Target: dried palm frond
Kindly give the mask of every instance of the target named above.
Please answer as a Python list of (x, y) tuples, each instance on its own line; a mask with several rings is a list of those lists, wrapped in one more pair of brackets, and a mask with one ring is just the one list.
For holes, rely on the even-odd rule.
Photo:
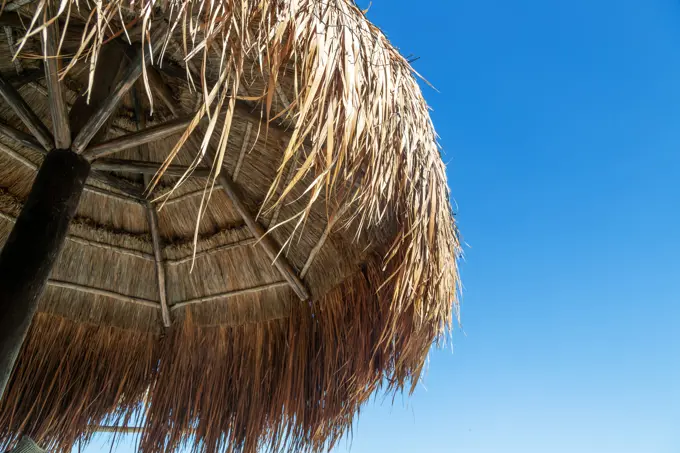
[[(195, 116), (186, 130), (144, 149), (125, 151), (121, 156), (158, 163), (160, 169), (146, 191), (157, 205), (168, 283), (167, 296), (176, 322), (164, 331), (158, 323), (154, 258), (144, 206), (101, 194), (96, 184), (86, 192), (8, 388), (0, 407), (0, 448), (16, 442), (24, 433), (56, 450), (67, 451), (77, 439), (89, 440), (97, 424), (126, 424), (142, 413), (145, 428), (139, 439), (141, 451), (151, 453), (187, 447), (193, 452), (318, 451), (331, 447), (350, 427), (359, 408), (377, 389), (412, 390), (420, 378), (430, 345), (443, 338), (458, 315), (460, 245), (438, 141), (414, 70), (350, 0), (202, 0), (128, 1), (37, 0), (21, 9), (27, 27), (15, 55), (30, 70), (42, 54), (39, 38), (46, 28), (60, 24), (59, 52), (68, 60), (60, 75), (65, 82), (91, 90), (104, 46), (123, 38), (149, 52), (156, 67), (179, 66), (186, 80), (165, 77), (178, 104), (171, 110), (155, 101), (146, 69), (137, 87), (149, 95), (141, 103), (150, 125), (164, 122), (177, 110)], [(238, 177), (247, 207), (256, 213), (309, 288), (311, 299), (302, 303), (281, 278), (217, 184), (220, 171)], [(1, 154), (0, 158), (0, 238), (6, 237), (26, 195), (41, 157), (17, 146)], [(133, 104), (126, 99), (113, 120), (113, 136), (135, 130)], [(45, 99), (35, 87), (21, 91), (42, 119), (50, 121)], [(193, 169), (211, 164), (210, 178), (193, 178)], [(170, 164), (189, 167), (181, 178), (166, 174)], [(12, 123), (12, 113), (0, 105), (0, 119)], [(0, 45), (0, 71), (15, 67), (3, 57)]]

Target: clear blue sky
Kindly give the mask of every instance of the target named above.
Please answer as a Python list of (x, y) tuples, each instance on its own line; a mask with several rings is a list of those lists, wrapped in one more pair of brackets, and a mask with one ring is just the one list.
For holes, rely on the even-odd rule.
[(467, 248), (463, 272), (462, 328), (453, 333), (453, 350), (433, 352), (426, 379), (411, 399), (371, 403), (360, 415), (350, 448), (344, 443), (333, 453), (680, 453), (680, 2), (668, 0), (574, 0), (568, 1), (508, 0), (374, 0), (368, 14), (404, 53), (421, 57), (414, 66), (441, 91), (425, 90), (449, 165), (449, 178)]
[(680, 2), (668, 0), (569, 0), (438, 0), (434, 1), (374, 0), (368, 14), (403, 52), (421, 57), (414, 65), (440, 92), (424, 89), (444, 148), (450, 183), (467, 249), (463, 272), (462, 330), (454, 332), (454, 350), (433, 352), (426, 380), (411, 400), (390, 409), (388, 402), (369, 406), (361, 415), (354, 434), (351, 453), (680, 453)]

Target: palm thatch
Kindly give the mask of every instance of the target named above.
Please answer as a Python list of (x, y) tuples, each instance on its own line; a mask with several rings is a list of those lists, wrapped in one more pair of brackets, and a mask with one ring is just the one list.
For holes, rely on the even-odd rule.
[[(0, 74), (13, 85), (59, 143), (59, 127), (48, 94), (55, 84), (41, 77), (58, 63), (66, 110), (103, 100), (96, 81), (105, 74), (118, 81), (142, 57), (142, 76), (133, 82), (92, 144), (75, 139), (72, 146), (93, 160), (94, 173), (88, 184), (0, 406), (0, 449), (28, 434), (47, 448), (66, 451), (78, 440), (88, 441), (100, 425), (145, 424), (139, 440), (141, 452), (173, 451), (185, 445), (192, 451), (322, 451), (344, 435), (361, 405), (382, 385), (392, 392), (416, 386), (431, 344), (442, 338), (457, 315), (459, 241), (450, 206), (445, 170), (428, 110), (410, 65), (350, 0), (222, 0), (214, 3), (195, 0), (138, 1), (14, 0), (0, 14)], [(46, 151), (9, 105), (0, 105), (0, 239), (6, 240)], [(176, 125), (163, 136), (126, 148), (120, 144), (141, 129), (168, 130), (166, 124)], [(262, 246), (275, 244), (278, 268)]]

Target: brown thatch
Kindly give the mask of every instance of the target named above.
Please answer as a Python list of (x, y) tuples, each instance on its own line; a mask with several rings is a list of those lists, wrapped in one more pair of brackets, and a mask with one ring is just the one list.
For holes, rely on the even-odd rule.
[[(362, 403), (381, 385), (395, 391), (418, 383), (429, 347), (446, 333), (457, 313), (459, 242), (450, 207), (445, 171), (426, 105), (410, 66), (350, 0), (222, 0), (214, 3), (195, 0), (137, 1), (13, 0), (0, 15), (0, 74), (14, 86), (51, 131), (52, 123), (43, 68), (47, 61), (41, 39), (57, 29), (66, 105), (82, 104), (102, 71), (120, 75), (134, 51), (153, 52), (153, 61), (119, 105), (101, 142), (189, 115), (195, 120), (168, 137), (112, 155), (127, 162), (98, 159), (99, 177), (90, 179), (0, 407), (0, 449), (29, 434), (44, 447), (67, 450), (79, 439), (87, 441), (100, 425), (145, 425), (139, 441), (141, 452), (171, 451), (185, 444), (193, 451), (323, 450), (345, 433)], [(44, 154), (36, 140), (20, 142), (0, 133), (0, 240), (9, 234)], [(256, 215), (311, 295), (303, 302), (274, 266), (231, 200), (220, 187), (219, 173), (229, 175), (240, 189), (245, 208)], [(156, 209), (172, 326), (164, 327), (149, 215)], [(123, 165), (131, 160), (150, 162), (160, 169), (150, 182)], [(0, 105), (0, 123), (25, 133), (26, 128), (8, 105)], [(119, 187), (146, 187), (151, 204)], [(115, 52), (126, 52), (122, 67), (111, 65)], [(211, 170), (204, 164), (205, 156), (215, 156)]]

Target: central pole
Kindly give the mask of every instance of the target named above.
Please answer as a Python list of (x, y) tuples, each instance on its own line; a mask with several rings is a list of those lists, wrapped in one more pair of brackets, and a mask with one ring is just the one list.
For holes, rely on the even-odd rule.
[(39, 299), (45, 288), (49, 275), (63, 245), (69, 224), (75, 214), (91, 166), (86, 159), (70, 150), (54, 150), (49, 152), (39, 170), (28, 198), (0, 254), (0, 398), (3, 395), (17, 357), (37, 308)]

